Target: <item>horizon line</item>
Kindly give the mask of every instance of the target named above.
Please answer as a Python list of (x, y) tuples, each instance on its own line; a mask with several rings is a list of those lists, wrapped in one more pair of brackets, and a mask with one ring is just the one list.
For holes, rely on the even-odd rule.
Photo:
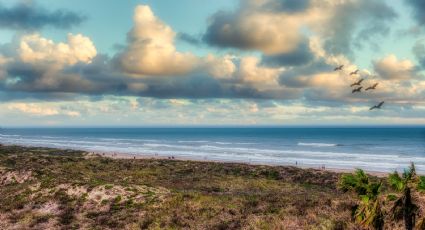
[(155, 128), (160, 128), (164, 129), (171, 128), (182, 128), (180, 129), (189, 128), (425, 128), (425, 124), (373, 124), (375, 125), (367, 124), (352, 124), (348, 125), (342, 124), (333, 124), (319, 125), (315, 124), (303, 125), (244, 125), (237, 125), (234, 124), (230, 125), (151, 125), (129, 126), (124, 125), (122, 126), (109, 126), (105, 125), (93, 126), (0, 126), (0, 130), (3, 129), (91, 129), (132, 129)]

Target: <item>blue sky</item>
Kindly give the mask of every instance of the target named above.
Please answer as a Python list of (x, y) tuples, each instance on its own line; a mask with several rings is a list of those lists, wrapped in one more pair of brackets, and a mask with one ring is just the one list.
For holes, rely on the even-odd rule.
[[(165, 0), (125, 1), (77, 0), (71, 1), (53, 0), (13, 1), (0, 0), (0, 126), (134, 126), (157, 125), (312, 125), (425, 124), (425, 78), (422, 71), (425, 66), (425, 6), (418, 0), (348, 0), (344, 1), (294, 0), (223, 0), (209, 1), (189, 0), (173, 1)], [(363, 79), (361, 93), (352, 93), (351, 84)], [(385, 100), (384, 108), (370, 111), (369, 107)], [(376, 90), (363, 91), (374, 83), (380, 83)], [(344, 65), (343, 71), (334, 71), (334, 66)], [(358, 69), (356, 76), (349, 74)]]

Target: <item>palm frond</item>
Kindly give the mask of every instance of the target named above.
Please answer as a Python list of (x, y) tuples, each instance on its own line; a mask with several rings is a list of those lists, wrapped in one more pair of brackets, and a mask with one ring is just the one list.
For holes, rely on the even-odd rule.
[(354, 174), (347, 174), (342, 176), (339, 182), (338, 186), (341, 190), (345, 192), (349, 191), (353, 191), (357, 193), (359, 195), (366, 195), (368, 191), (369, 177), (365, 174), (363, 170), (359, 169), (358, 168)]
[(405, 169), (403, 175), (403, 179), (407, 180), (405, 181), (410, 181), (414, 179), (415, 179), (416, 175), (416, 169), (414, 163), (412, 162), (408, 169)]
[(378, 183), (370, 183), (367, 187), (367, 194), (370, 198), (375, 199), (379, 196), (381, 187), (382, 187), (382, 183), (380, 182)]
[(368, 196), (362, 196), (362, 200), (361, 203), (356, 211), (355, 216), (356, 221), (363, 226), (367, 228), (371, 227), (375, 229), (382, 229), (384, 224), (384, 217), (379, 199), (375, 199), (371, 200)]
[(388, 181), (391, 187), (396, 190), (399, 191), (403, 191), (405, 184), (403, 178), (402, 179), (397, 171), (393, 172), (395, 173), (389, 174), (388, 179)]

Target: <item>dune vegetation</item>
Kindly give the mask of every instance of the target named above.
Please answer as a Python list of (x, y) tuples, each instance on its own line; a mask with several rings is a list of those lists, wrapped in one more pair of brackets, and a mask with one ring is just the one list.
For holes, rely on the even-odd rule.
[[(240, 164), (154, 159), (112, 159), (79, 151), (11, 146), (0, 146), (0, 229), (217, 229), (379, 229), (405, 229), (406, 218), (414, 216), (414, 224), (420, 227), (425, 210), (425, 197), (421, 192), (425, 179), (412, 173), (410, 179), (408, 174), (399, 175), (393, 174), (388, 178), (380, 178), (366, 175), (363, 171), (358, 171), (354, 174), (343, 174), (334, 172), (290, 167), (259, 166)], [(407, 190), (411, 193), (409, 200)]]

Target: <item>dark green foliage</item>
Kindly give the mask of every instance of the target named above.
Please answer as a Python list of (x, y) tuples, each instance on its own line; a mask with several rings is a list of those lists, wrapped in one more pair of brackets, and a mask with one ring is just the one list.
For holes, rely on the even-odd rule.
[(359, 195), (366, 195), (368, 191), (369, 187), (369, 177), (365, 174), (363, 170), (359, 169), (357, 169), (354, 174), (346, 174), (342, 176), (339, 182), (339, 187), (342, 191), (346, 192), (349, 191), (353, 191), (357, 193)]
[(406, 185), (406, 184), (403, 178), (402, 179), (397, 171), (389, 175), (388, 178), (388, 182), (392, 188), (396, 190), (397, 191), (403, 191), (403, 190)]
[(339, 188), (345, 192), (350, 191), (355, 192), (358, 196), (360, 200), (360, 204), (355, 208), (354, 215), (356, 222), (363, 226), (367, 227), (371, 227), (378, 230), (383, 229), (384, 223), (384, 216), (382, 211), (381, 202), (379, 196), (381, 191), (382, 183), (380, 182), (371, 182), (370, 178), (365, 174), (363, 170), (357, 169), (354, 174), (348, 174), (342, 176), (339, 182)]

